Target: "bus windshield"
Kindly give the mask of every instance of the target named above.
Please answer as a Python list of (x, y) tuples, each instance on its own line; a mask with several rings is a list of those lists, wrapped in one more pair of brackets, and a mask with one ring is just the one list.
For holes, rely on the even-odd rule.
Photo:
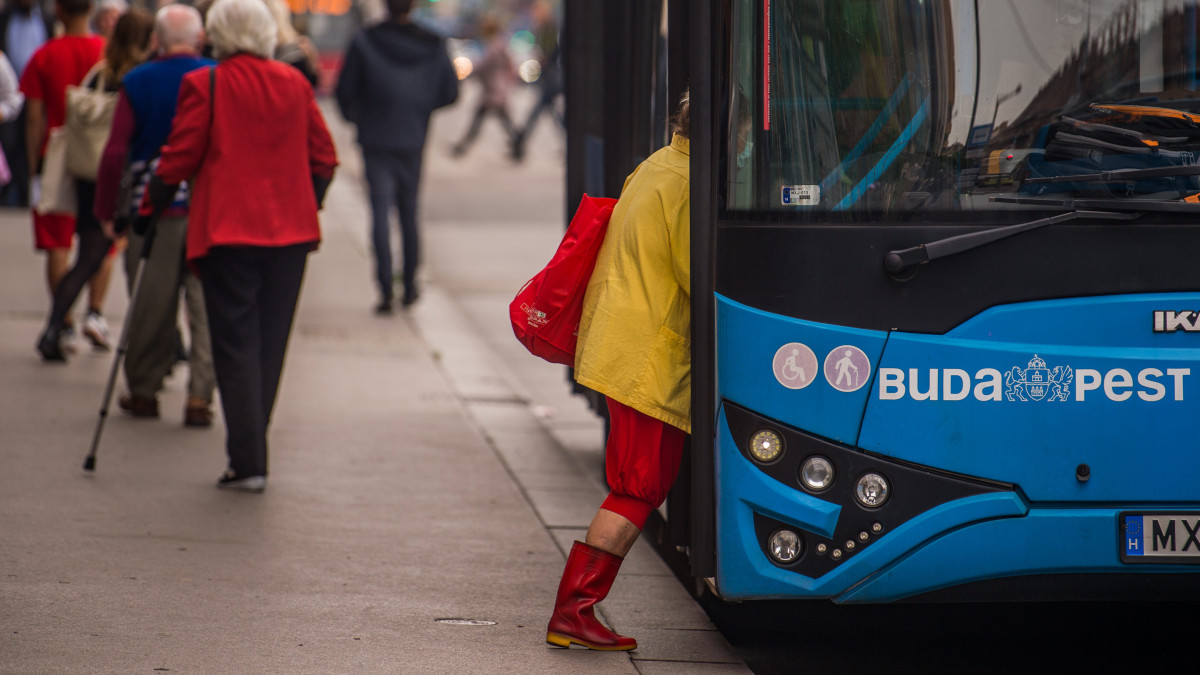
[(1200, 190), (1195, 152), (1200, 146), (1200, 104), (1197, 65), (1198, 1), (1172, 0), (734, 0), (732, 12), (726, 150), (722, 176), (726, 210), (787, 212), (791, 214), (903, 214), (1032, 208), (1021, 203), (1067, 207), (1076, 199), (1172, 201), (1185, 207)]

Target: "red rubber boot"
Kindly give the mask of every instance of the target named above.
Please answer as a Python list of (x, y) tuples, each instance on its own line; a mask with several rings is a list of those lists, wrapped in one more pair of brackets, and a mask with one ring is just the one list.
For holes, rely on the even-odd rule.
[(551, 644), (568, 648), (572, 643), (598, 650), (623, 651), (637, 649), (637, 640), (612, 632), (595, 617), (594, 606), (606, 597), (614, 581), (623, 558), (576, 540), (569, 555), (557, 595), (554, 611), (549, 623), (546, 641)]

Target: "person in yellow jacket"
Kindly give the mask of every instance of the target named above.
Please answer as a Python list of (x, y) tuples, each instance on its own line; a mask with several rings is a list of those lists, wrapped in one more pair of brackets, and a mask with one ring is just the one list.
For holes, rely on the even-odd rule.
[(593, 607), (607, 595), (623, 559), (637, 539), (650, 513), (663, 503), (677, 475), (691, 421), (689, 129), (689, 105), (686, 93), (673, 124), (672, 142), (646, 159), (627, 179), (615, 207), (585, 295), (575, 359), (575, 380), (607, 397), (611, 423), (606, 453), (606, 472), (611, 491), (589, 526), (584, 542), (575, 541), (565, 568), (547, 633), (547, 643), (567, 648), (573, 643), (601, 650), (633, 650), (637, 640), (614, 633), (596, 619)]

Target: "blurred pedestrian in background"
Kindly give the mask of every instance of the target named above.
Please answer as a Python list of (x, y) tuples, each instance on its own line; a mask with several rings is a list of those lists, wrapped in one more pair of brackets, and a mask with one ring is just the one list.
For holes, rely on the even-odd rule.
[(334, 146), (307, 80), (293, 67), (272, 59), (277, 41), (277, 24), (262, 0), (217, 0), (207, 14), (206, 29), (219, 65), (190, 72), (183, 76), (174, 124), (147, 193), (149, 200), (160, 213), (174, 198), (181, 183), (189, 179), (192, 190), (185, 254), (202, 280), (212, 341), (213, 357), (227, 431), (228, 470), (218, 480), (218, 487), (259, 493), (265, 488), (267, 472), (267, 435), (308, 254), (319, 245), (320, 232), (317, 214), (337, 164)]
[[(14, 121), (19, 117), (24, 105), (24, 95), (20, 92), (18, 80), (11, 64), (5, 54), (0, 50), (0, 125)], [(13, 174), (6, 155), (1, 145), (0, 148), (0, 187), (10, 184), (13, 178)]]
[(403, 307), (410, 307), (419, 296), (416, 277), (420, 254), (417, 202), (423, 152), (430, 113), (457, 101), (458, 81), (443, 39), (411, 22), (412, 0), (388, 0), (389, 20), (357, 33), (348, 50), (336, 89), (336, 97), (343, 116), (357, 126), (357, 140), (363, 151), (364, 170), (370, 195), (376, 279), (380, 290), (380, 301), (375, 312), (386, 315), (392, 312), (394, 275), (392, 266), (390, 212), (397, 207), (401, 234)]
[[(177, 357), (177, 320), (180, 291), (184, 291), (190, 340), (188, 396), (184, 411), (184, 425), (203, 428), (212, 424), (211, 403), (215, 386), (209, 331), (201, 284), (184, 263), (189, 193), (186, 184), (182, 186), (158, 222), (148, 257), (143, 260), (144, 233), (125, 232), (133, 217), (131, 206), (139, 203), (172, 126), (182, 77), (189, 72), (215, 63), (199, 56), (205, 37), (200, 13), (188, 5), (169, 4), (157, 12), (154, 25), (158, 54), (152, 61), (135, 67), (126, 75), (98, 173), (94, 213), (110, 238), (115, 231), (114, 220), (129, 237), (126, 249), (126, 278), (132, 286), (138, 264), (144, 265), (138, 297), (131, 303), (124, 371), (129, 392), (119, 398), (119, 407), (134, 417), (157, 418), (159, 414), (158, 394)], [(133, 191), (125, 212), (118, 213), (118, 193), (124, 172), (131, 172)]]
[(307, 38), (299, 34), (293, 25), (291, 11), (288, 5), (282, 0), (263, 0), (272, 14), (278, 26), (277, 43), (273, 57), (298, 69), (314, 88), (317, 84), (319, 75), (317, 52)]
[(636, 650), (637, 640), (614, 633), (596, 619), (593, 607), (607, 596), (625, 555), (635, 542), (651, 512), (663, 503), (676, 477), (691, 424), (690, 289), (689, 103), (686, 94), (673, 123), (672, 143), (651, 155), (628, 177), (614, 211), (584, 298), (575, 362), (575, 381), (608, 397), (611, 425), (606, 454), (606, 476), (611, 491), (589, 526), (584, 543), (576, 540), (567, 560), (548, 627), (547, 642), (567, 648), (573, 643), (595, 649)]
[[(21, 89), (26, 97), (26, 164), (30, 172), (30, 187), (35, 249), (46, 252), (46, 276), (50, 295), (54, 297), (69, 268), (71, 247), (76, 230), (75, 215), (68, 213), (39, 213), (36, 208), (40, 187), (41, 163), (50, 131), (66, 123), (66, 86), (80, 84), (103, 55), (104, 39), (90, 33), (88, 26), (91, 0), (59, 0), (56, 4), (56, 16), (64, 27), (64, 35), (46, 41), (30, 58), (21, 77)], [(111, 271), (111, 258), (106, 264), (104, 254), (111, 245), (97, 229), (86, 232), (80, 243), (90, 246), (86, 253), (89, 262), (97, 259), (95, 249), (99, 248), (100, 265), (92, 267), (89, 309), (101, 311)], [(73, 321), (68, 312), (84, 283), (78, 282), (79, 287), (69, 293), (70, 302), (57, 310), (59, 315), (54, 322), (57, 333), (48, 340), (39, 340), (38, 347), (44, 360), (64, 361), (60, 337), (70, 349), (74, 342)], [(92, 326), (103, 327), (97, 319)], [(78, 276), (84, 269), (77, 264)]]
[(516, 131), (508, 110), (509, 97), (518, 80), (514, 63), (508, 51), (508, 36), (503, 32), (501, 22), (494, 16), (484, 16), (480, 26), (480, 40), (484, 46), (484, 53), (472, 74), (478, 78), (482, 86), (480, 99), (465, 136), (452, 149), (453, 156), (460, 157), (466, 154), (478, 135), (484, 119), (489, 113), (497, 118), (505, 130), (506, 146), (511, 148)]
[[(71, 308), (87, 282), (91, 278), (92, 291), (83, 331), (96, 348), (109, 349), (111, 341), (109, 328), (102, 314), (102, 306), (111, 274), (114, 247), (110, 235), (105, 233), (92, 211), (96, 186), (94, 180), (75, 178), (76, 201), (75, 232), (79, 240), (75, 263), (54, 289), (52, 305), (47, 324), (37, 343), (37, 348), (44, 361), (64, 361), (66, 357), (59, 336), (67, 324)], [(134, 8), (121, 15), (114, 26), (112, 39), (105, 46), (103, 59), (84, 79), (85, 86), (115, 93), (120, 89), (122, 78), (135, 66), (144, 61), (148, 53), (154, 18), (145, 10)], [(54, 45), (57, 39), (47, 44)]]
[(90, 28), (93, 33), (102, 37), (107, 40), (111, 39), (118, 18), (130, 8), (126, 0), (101, 0), (96, 5), (90, 20)]
[(565, 127), (565, 120), (556, 106), (557, 100), (563, 93), (563, 78), (559, 40), (559, 28), (554, 16), (554, 11), (546, 0), (540, 0), (533, 5), (531, 14), (534, 22), (534, 36), (539, 55), (540, 74), (537, 80), (539, 91), (538, 100), (523, 124), (514, 135), (511, 150), (512, 158), (518, 162), (523, 160), (528, 140), (543, 113), (550, 113), (554, 118), (560, 127)]
[[(35, 51), (54, 35), (54, 12), (51, 4), (44, 4), (35, 0), (10, 0), (0, 12), (0, 49), (8, 58), (19, 81), (28, 63)], [(28, 163), (26, 145), (26, 113), (23, 107), (15, 119), (5, 118), (0, 125), (0, 145), (3, 149), (12, 173), (12, 181), (0, 190), (0, 202), (8, 206), (29, 206), (29, 176), (31, 172)]]

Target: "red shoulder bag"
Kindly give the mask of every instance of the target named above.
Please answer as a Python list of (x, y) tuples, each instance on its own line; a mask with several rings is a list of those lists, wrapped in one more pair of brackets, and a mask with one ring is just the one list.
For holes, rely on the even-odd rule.
[(585, 194), (551, 261), (521, 288), (510, 305), (510, 317), (516, 337), (532, 354), (553, 363), (573, 365), (584, 296), (598, 256), (616, 200), (612, 198), (593, 198)]

